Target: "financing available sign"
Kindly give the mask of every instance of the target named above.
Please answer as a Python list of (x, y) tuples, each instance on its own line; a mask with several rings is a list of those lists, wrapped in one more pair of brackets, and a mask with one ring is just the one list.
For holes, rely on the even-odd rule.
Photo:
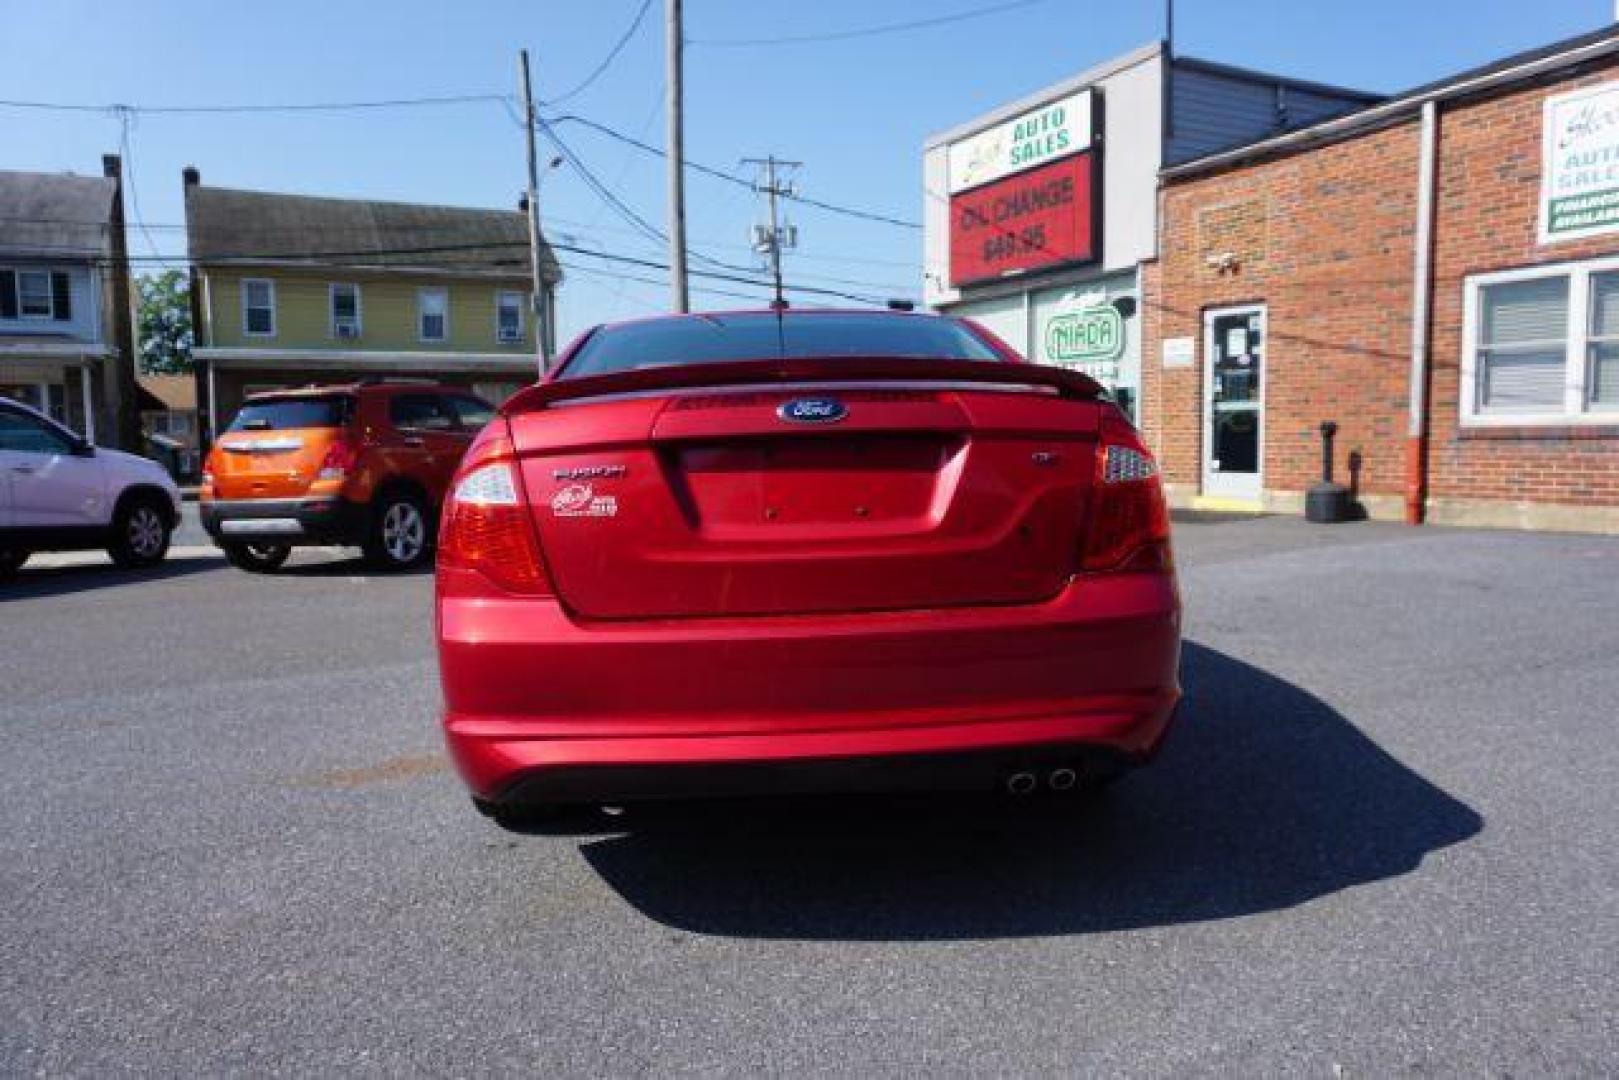
[(1606, 84), (1549, 98), (1544, 103), (1543, 155), (1540, 200), (1540, 241), (1544, 243), (1619, 231), (1619, 82)]

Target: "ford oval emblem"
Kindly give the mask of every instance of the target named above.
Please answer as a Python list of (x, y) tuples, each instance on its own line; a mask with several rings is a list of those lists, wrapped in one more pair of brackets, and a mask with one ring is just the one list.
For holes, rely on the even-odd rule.
[(778, 416), (785, 421), (797, 423), (827, 424), (840, 421), (848, 415), (848, 408), (837, 398), (822, 397), (796, 399), (783, 403), (777, 410)]

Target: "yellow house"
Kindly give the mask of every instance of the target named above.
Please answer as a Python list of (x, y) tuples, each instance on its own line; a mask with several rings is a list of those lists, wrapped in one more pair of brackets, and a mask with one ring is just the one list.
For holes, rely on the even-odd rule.
[[(196, 346), (199, 411), (207, 439), (228, 425), (246, 394), (279, 387), (350, 382), (363, 377), (425, 377), (468, 387), (495, 404), (536, 377), (537, 343), (531, 298), (527, 222), (522, 212), (341, 199), (204, 187), (195, 168), (184, 173)], [(542, 246), (541, 333), (554, 334), (554, 292), (562, 274), (548, 246)]]

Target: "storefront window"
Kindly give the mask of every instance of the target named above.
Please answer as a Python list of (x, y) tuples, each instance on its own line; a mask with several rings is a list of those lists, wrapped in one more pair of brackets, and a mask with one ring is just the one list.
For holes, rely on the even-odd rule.
[(1134, 274), (1122, 274), (1083, 284), (1033, 293), (1031, 307), (1033, 330), (1031, 358), (1038, 362), (1078, 370), (1100, 382), (1127, 415), (1136, 420), (1141, 359)]

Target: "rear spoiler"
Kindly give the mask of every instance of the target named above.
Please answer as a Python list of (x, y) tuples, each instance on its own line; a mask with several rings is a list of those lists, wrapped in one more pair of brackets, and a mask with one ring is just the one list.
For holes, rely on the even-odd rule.
[(1019, 387), (1049, 388), (1065, 399), (1095, 400), (1105, 392), (1099, 383), (1084, 374), (1050, 366), (1029, 363), (893, 358), (789, 358), (752, 361), (733, 361), (657, 367), (536, 384), (519, 391), (499, 410), (506, 415), (538, 410), (567, 401), (661, 391), (738, 386), (755, 390), (772, 384), (841, 383), (856, 381), (934, 382), (1008, 388)]

